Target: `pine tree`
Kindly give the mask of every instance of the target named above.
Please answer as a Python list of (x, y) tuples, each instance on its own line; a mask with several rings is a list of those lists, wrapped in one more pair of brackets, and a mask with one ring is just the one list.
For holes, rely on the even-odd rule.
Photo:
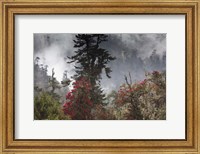
[(102, 71), (105, 71), (106, 76), (110, 79), (111, 68), (107, 66), (109, 62), (115, 59), (115, 57), (112, 57), (107, 50), (102, 48), (100, 45), (103, 42), (107, 41), (107, 39), (108, 35), (102, 34), (80, 34), (76, 35), (76, 40), (74, 40), (74, 48), (77, 48), (76, 52), (75, 50), (75, 55), (68, 57), (71, 60), (67, 63), (76, 63), (75, 70), (76, 68), (76, 75), (74, 76), (75, 80), (76, 80), (82, 77), (88, 79), (92, 86), (91, 95), (92, 99), (94, 103), (101, 103), (104, 97), (102, 89), (100, 87), (100, 82)]
[(59, 83), (54, 76), (55, 75), (54, 68), (52, 70), (52, 74), (50, 78), (49, 79), (49, 87), (51, 88), (51, 92), (50, 90), (52, 96), (57, 99), (59, 99), (59, 95), (56, 93), (55, 92), (56, 89), (60, 89), (61, 88)]

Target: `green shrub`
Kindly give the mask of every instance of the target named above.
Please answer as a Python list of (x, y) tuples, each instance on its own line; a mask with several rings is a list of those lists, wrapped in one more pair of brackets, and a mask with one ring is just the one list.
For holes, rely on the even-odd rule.
[(51, 94), (52, 93), (46, 92), (40, 92), (36, 97), (35, 95), (34, 102), (34, 119), (37, 120), (55, 120), (68, 119), (68, 117), (64, 115), (63, 111), (62, 110), (61, 105), (58, 100), (54, 98)]

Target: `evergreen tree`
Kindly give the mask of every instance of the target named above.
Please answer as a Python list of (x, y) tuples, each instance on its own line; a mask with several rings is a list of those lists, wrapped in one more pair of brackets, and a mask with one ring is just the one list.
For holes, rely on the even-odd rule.
[(41, 58), (37, 57), (34, 60), (34, 87), (35, 91), (34, 91), (37, 96), (37, 93), (42, 90), (46, 90), (45, 91), (47, 90), (49, 77), (48, 78), (47, 70), (48, 66), (46, 65), (41, 64), (39, 63), (40, 59)]
[(58, 82), (54, 76), (55, 75), (54, 68), (52, 70), (52, 74), (50, 78), (49, 79), (49, 87), (51, 87), (51, 92), (52, 96), (56, 97), (54, 98), (59, 98), (59, 95), (55, 93), (56, 88), (57, 89), (58, 89), (62, 88), (60, 87), (60, 83)]
[(83, 77), (89, 80), (90, 84), (92, 85), (91, 96), (94, 103), (101, 103), (104, 97), (102, 89), (100, 87), (100, 83), (101, 75), (102, 71), (105, 71), (106, 76), (110, 79), (111, 68), (107, 66), (109, 62), (115, 59), (115, 57), (112, 57), (107, 50), (102, 48), (100, 45), (103, 42), (107, 41), (107, 39), (108, 35), (102, 34), (79, 34), (75, 36), (77, 37), (74, 41), (74, 47), (78, 49), (75, 51), (75, 55), (68, 57), (71, 60), (67, 63), (71, 63), (75, 62), (76, 64), (75, 69), (76, 67), (76, 75), (74, 76), (75, 80), (79, 79)]

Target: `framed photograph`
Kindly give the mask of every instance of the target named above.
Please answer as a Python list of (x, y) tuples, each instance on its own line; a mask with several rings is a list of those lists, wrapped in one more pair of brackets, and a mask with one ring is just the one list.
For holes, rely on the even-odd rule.
[(200, 140), (199, 133), (200, 123), (198, 119), (200, 115), (199, 109), (199, 90), (200, 86), (199, 75), (199, 63), (200, 59), (199, 48), (200, 41), (199, 12), (200, 0), (190, 0), (186, 1), (176, 0), (172, 1), (164, 0), (149, 0), (145, 1), (129, 0), (122, 1), (118, 0), (85, 0), (81, 1), (59, 0), (52, 1), (48, 0), (18, 0), (12, 1), (2, 0), (0, 4), (1, 12), (0, 27), (0, 63), (0, 120), (1, 153), (130, 153), (199, 153), (199, 144)]

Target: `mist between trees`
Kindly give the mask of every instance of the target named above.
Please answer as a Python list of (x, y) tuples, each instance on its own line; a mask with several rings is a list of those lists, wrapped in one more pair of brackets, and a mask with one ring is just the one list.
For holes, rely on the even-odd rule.
[(127, 120), (166, 120), (166, 34), (34, 34), (34, 119), (37, 120)]

